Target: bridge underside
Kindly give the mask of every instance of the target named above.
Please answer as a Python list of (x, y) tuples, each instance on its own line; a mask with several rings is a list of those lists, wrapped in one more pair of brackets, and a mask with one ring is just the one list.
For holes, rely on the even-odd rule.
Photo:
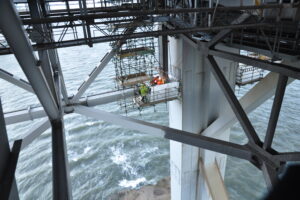
[[(36, 95), (40, 103), (39, 107), (5, 113), (0, 109), (0, 199), (18, 199), (18, 191), (15, 180), (15, 173), (20, 152), (46, 130), (52, 127), (53, 191), (53, 199), (72, 199), (69, 177), (69, 171), (64, 130), (63, 116), (70, 113), (77, 113), (100, 120), (118, 124), (122, 126), (178, 142), (183, 151), (197, 157), (196, 170), (205, 171), (203, 178), (195, 180), (198, 185), (208, 185), (207, 196), (192, 193), (189, 199), (213, 198), (218, 200), (220, 193), (225, 193), (223, 186), (213, 188), (213, 184), (222, 184), (223, 169), (218, 172), (220, 163), (213, 163), (206, 161), (218, 156), (209, 154), (207, 150), (247, 160), (263, 172), (267, 184), (270, 188), (278, 181), (278, 175), (289, 161), (300, 161), (300, 152), (277, 152), (271, 147), (286, 87), (290, 83), (295, 79), (300, 79), (299, 56), (300, 52), (299, 29), (299, 1), (291, 1), (283, 3), (281, 1), (209, 1), (199, 0), (193, 1), (155, 0), (119, 1), (115, 0), (98, 2), (89, 0), (70, 1), (48, 0), (0, 0), (0, 55), (14, 54), (28, 81), (17, 78), (10, 72), (0, 69), (0, 78)], [(172, 106), (182, 113), (173, 116), (183, 124), (175, 126), (170, 122), (171, 128), (102, 111), (91, 107), (98, 105), (109, 103), (125, 97), (131, 97), (135, 92), (131, 89), (84, 97), (85, 92), (105, 67), (117, 54), (127, 39), (157, 37), (159, 41), (159, 69), (161, 74), (171, 80), (165, 87), (176, 85), (181, 94), (180, 98), (175, 95), (164, 99)], [(70, 95), (66, 88), (57, 48), (84, 45), (92, 46), (102, 42), (112, 42), (112, 48), (82, 83), (75, 94)], [(239, 63), (254, 66), (271, 72), (261, 80), (245, 95), (240, 100), (235, 97), (233, 80), (224, 68), (234, 68)], [(262, 142), (247, 115), (273, 95), (274, 100), (265, 138)], [(12, 149), (9, 145), (5, 125), (46, 117), (31, 130), (26, 131), (24, 138), (13, 142)], [(222, 135), (236, 122), (240, 123), (248, 140), (245, 145), (231, 143)], [(221, 103), (226, 102), (222, 108), (204, 108), (207, 116), (195, 112), (210, 102), (202, 95), (212, 93), (219, 91), (218, 96)], [(240, 49), (263, 54), (272, 58), (269, 61), (240, 54)], [(178, 196), (172, 195), (172, 199), (185, 199), (184, 191)], [(220, 176), (217, 180), (210, 175), (217, 171)], [(187, 104), (199, 105), (194, 111)], [(182, 180), (187, 179), (183, 174), (178, 178)], [(224, 66), (220, 60), (230, 64)], [(189, 94), (194, 95), (195, 99), (190, 99)], [(193, 54), (195, 59), (188, 59)], [(170, 54), (173, 61), (169, 63)], [(188, 51), (192, 52), (183, 58)], [(180, 117), (194, 118), (189, 120)], [(201, 121), (196, 127), (190, 121), (196, 124)], [(180, 162), (185, 160), (182, 155)]]

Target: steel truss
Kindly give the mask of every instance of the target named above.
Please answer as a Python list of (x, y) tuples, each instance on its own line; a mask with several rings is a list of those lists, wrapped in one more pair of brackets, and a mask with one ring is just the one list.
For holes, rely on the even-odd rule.
[[(253, 13), (249, 12), (242, 14), (238, 12), (237, 19), (221, 25), (218, 17), (223, 16), (224, 12), (247, 10), (253, 11), (275, 8), (297, 8), (298, 4), (281, 4), (254, 6), (205, 8), (193, 8), (181, 2), (181, 6), (175, 5), (175, 1), (169, 1), (162, 5), (157, 3), (146, 5), (141, 4), (128, 6), (117, 5), (113, 8), (103, 5), (98, 8), (89, 8), (83, 3), (80, 8), (70, 8), (69, 1), (65, 1), (67, 7), (60, 13), (51, 9), (47, 10), (45, 5), (36, 5), (37, 1), (31, 1), (30, 11), (20, 12), (23, 24), (28, 25), (27, 30), (38, 34), (37, 40), (45, 39), (34, 44), (29, 42), (27, 34), (24, 30), (13, 4), (8, 0), (0, 0), (0, 24), (1, 32), (5, 37), (5, 41), (0, 37), (1, 43), (0, 54), (14, 53), (29, 82), (18, 79), (11, 74), (3, 70), (0, 71), (0, 76), (11, 83), (37, 95), (42, 107), (33, 108), (17, 113), (12, 112), (5, 115), (6, 124), (10, 124), (42, 117), (48, 117), (39, 123), (30, 131), (26, 133), (23, 139), (14, 141), (12, 149), (9, 148), (2, 106), (0, 110), (0, 158), (0, 199), (18, 199), (18, 193), (15, 180), (15, 172), (20, 151), (26, 147), (47, 129), (52, 127), (53, 171), (53, 199), (72, 199), (71, 188), (69, 182), (68, 162), (64, 132), (63, 115), (74, 112), (100, 120), (118, 124), (124, 127), (148, 133), (157, 136), (225, 154), (247, 160), (263, 171), (268, 187), (275, 183), (280, 171), (288, 161), (300, 161), (300, 152), (293, 152), (281, 153), (274, 150), (272, 144), (286, 85), (292, 81), (289, 77), (300, 79), (300, 73), (299, 68), (287, 65), (268, 62), (218, 50), (216, 45), (224, 41), (230, 44), (239, 38), (232, 35), (245, 30), (250, 35), (253, 27), (277, 28), (284, 25), (278, 21), (272, 25), (268, 23), (254, 20), (244, 24)], [(116, 92), (85, 98), (80, 98), (120, 47), (125, 39), (132, 38), (167, 35), (184, 37), (203, 52), (211, 66), (212, 71), (233, 112), (232, 118), (224, 120), (224, 115), (219, 118), (210, 126), (199, 135), (101, 111), (90, 107), (100, 104), (111, 102), (123, 97), (124, 93)], [(275, 93), (274, 101), (264, 143), (260, 140), (247, 115), (252, 110), (260, 104), (253, 102), (239, 101), (227, 82), (214, 57), (219, 57), (251, 65), (274, 72), (267, 76), (274, 82), (274, 74), (279, 74), (277, 88), (274, 84), (268, 94), (257, 94), (257, 99), (261, 96), (261, 103)], [(87, 44), (91, 46), (97, 42), (114, 41), (118, 40), (114, 49), (104, 57), (98, 67), (94, 69), (75, 95), (69, 97), (64, 85), (64, 81), (57, 53), (53, 48)], [(134, 32), (135, 26), (119, 35), (106, 35), (106, 31), (98, 24), (110, 25), (114, 23), (124, 23), (128, 22), (137, 23), (149, 23), (149, 19), (153, 22), (165, 22), (166, 29), (155, 31)], [(240, 122), (249, 141), (246, 145), (235, 144), (210, 137), (211, 134), (220, 134), (225, 127), (230, 127), (236, 119)], [(194, 40), (191, 33), (206, 31), (213, 33), (213, 38), (209, 43)], [(278, 30), (276, 36), (271, 40), (266, 42), (268, 47), (276, 45), (271, 54), (275, 54), (281, 51), (279, 45), (280, 35)], [(199, 16), (210, 19), (210, 23), (205, 23), (200, 26), (191, 26), (192, 14), (198, 12), (194, 20)], [(75, 40), (63, 40), (69, 28), (75, 29), (80, 26), (83, 35), (78, 37), (77, 31), (73, 31)], [(292, 34), (295, 48), (297, 51), (298, 43), (298, 27)], [(54, 22), (60, 23), (56, 28), (62, 30), (57, 40), (55, 36)], [(92, 37), (92, 26), (104, 35)], [(129, 96), (133, 95), (133, 89), (129, 89), (124, 92)], [(40, 51), (38, 60), (33, 52), (34, 49)], [(122, 17), (120, 21), (102, 19)], [(259, 83), (249, 92), (257, 92), (256, 88), (260, 87)], [(213, 11), (222, 15), (212, 16)], [(155, 18), (154, 14), (163, 18)]]
[[(266, 23), (262, 21), (257, 13), (258, 8), (262, 10), (279, 9), (297, 8), (298, 4), (268, 4), (256, 6), (222, 7), (221, 6), (213, 8), (206, 7), (198, 8), (191, 8), (187, 5), (168, 6), (166, 2), (164, 6), (157, 9), (152, 9), (148, 6), (145, 7), (141, 4), (121, 7), (125, 5), (111, 6), (106, 6), (96, 5), (92, 7), (81, 6), (85, 12), (81, 12), (79, 8), (73, 9), (68, 8), (58, 11), (53, 8), (41, 15), (35, 16), (26, 11), (26, 12), (19, 11), (25, 28), (33, 41), (33, 46), (34, 50), (40, 50), (73, 46), (86, 44), (91, 46), (95, 43), (113, 41), (121, 39), (122, 37), (128, 39), (144, 37), (156, 37), (162, 35), (166, 35), (203, 32), (204, 31), (214, 34), (219, 30), (225, 29), (225, 32), (231, 29), (241, 29), (246, 31), (250, 34), (260, 28), (270, 39), (277, 27), (281, 27), (281, 29), (285, 29), (287, 23), (275, 22), (277, 23)], [(107, 31), (108, 27), (117, 24), (126, 24), (142, 17), (139, 23), (151, 25), (157, 29), (164, 22), (170, 23), (184, 21), (190, 25), (187, 27), (176, 27), (176, 30), (160, 30), (154, 31), (145, 29), (131, 34), (118, 34)], [(6, 41), (1, 41), (0, 54), (7, 54), (12, 53)], [(239, 13), (245, 11), (252, 16), (251, 20), (246, 20), (249, 14), (246, 14), (239, 19), (232, 21)], [(240, 42), (240, 32), (235, 32), (230, 41)], [(295, 35), (293, 41), (298, 40), (298, 26), (290, 34)], [(207, 20), (213, 11), (214, 15), (211, 24), (205, 23), (201, 23)], [(46, 39), (43, 43), (35, 43), (35, 37), (42, 37)], [(298, 42), (291, 44), (294, 50), (300, 51)], [(258, 35), (252, 35), (251, 39), (260, 37)], [(44, 29), (43, 27), (51, 26), (51, 30)], [(270, 42), (270, 46), (274, 42), (278, 41), (277, 38)], [(281, 34), (277, 34), (277, 37), (284, 36)], [(283, 48), (288, 49), (282, 45), (279, 51)], [(244, 36), (243, 41), (247, 40)], [(54, 37), (51, 36), (53, 32)]]

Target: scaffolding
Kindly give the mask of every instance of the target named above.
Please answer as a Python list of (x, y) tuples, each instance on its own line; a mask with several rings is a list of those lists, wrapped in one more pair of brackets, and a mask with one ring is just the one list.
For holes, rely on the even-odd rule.
[[(149, 87), (150, 82), (153, 78), (154, 74), (158, 74), (158, 68), (159, 64), (155, 56), (155, 42), (153, 36), (148, 38), (143, 38), (126, 40), (126, 41), (119, 50), (113, 60), (115, 68), (116, 78), (115, 76), (117, 90), (121, 90), (123, 91), (129, 88), (139, 88), (141, 84), (145, 84)], [(121, 108), (127, 113), (128, 109), (133, 108), (135, 109), (136, 107), (134, 100), (137, 96), (141, 96), (136, 92), (134, 91), (135, 97), (131, 98), (125, 98), (121, 99), (119, 103)]]
[(241, 86), (249, 84), (252, 84), (261, 80), (262, 79), (263, 79), (264, 70), (261, 69), (256, 67), (250, 66), (243, 64), (240, 63), (238, 67), (236, 79), (236, 85)]
[(133, 87), (137, 84), (141, 83), (150, 82), (153, 77), (153, 75), (158, 73), (158, 67), (159, 65), (155, 55), (155, 46), (154, 37), (149, 38), (133, 39), (127, 40), (119, 50), (117, 54), (113, 59), (115, 69), (117, 85), (117, 89), (124, 89), (128, 88)]
[[(115, 70), (116, 89), (120, 91), (125, 91), (128, 89), (134, 89), (134, 97), (128, 97), (124, 96), (119, 102), (120, 108), (126, 112), (131, 109), (139, 109), (140, 111), (147, 106), (154, 106), (159, 103), (166, 102), (178, 98), (179, 94), (179, 88), (177, 82), (175, 84), (171, 83), (159, 85), (153, 84), (154, 78), (159, 76), (159, 62), (157, 56), (158, 43), (157, 38), (151, 37), (145, 37), (143, 38), (127, 39), (119, 49), (113, 59)], [(133, 24), (131, 23), (117, 22), (110, 25), (109, 30), (115, 34), (121, 34), (128, 28), (139, 25), (139, 27), (136, 31), (143, 31), (143, 29), (153, 29), (153, 23), (137, 22)], [(143, 98), (140, 92), (140, 86), (145, 85), (149, 93)], [(115, 43), (111, 43), (112, 48)]]
[[(264, 70), (260, 68), (252, 66), (247, 65), (242, 63), (239, 63), (237, 70), (236, 77), (236, 85), (241, 86), (243, 86), (248, 84), (252, 84), (261, 80), (264, 76)], [(256, 53), (245, 51), (241, 51), (241, 55), (243, 55), (249, 57), (255, 58), (257, 59), (270, 61), (271, 59), (268, 57), (267, 56)]]

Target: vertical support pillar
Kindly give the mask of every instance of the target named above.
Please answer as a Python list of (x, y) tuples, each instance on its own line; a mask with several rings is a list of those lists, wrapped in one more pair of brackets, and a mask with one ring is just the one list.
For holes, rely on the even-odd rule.
[[(159, 36), (159, 52), (160, 70), (160, 75), (164, 77), (166, 79), (168, 79), (168, 36), (166, 35), (162, 35), (164, 36)], [(164, 30), (162, 31), (166, 30), (166, 28), (163, 24), (161, 29)]]
[[(70, 182), (69, 171), (68, 158), (66, 142), (64, 128), (63, 118), (62, 101), (59, 102), (60, 117), (59, 119), (51, 121), (52, 131), (52, 156), (53, 178), (53, 200), (67, 200), (72, 199), (72, 195)], [(59, 73), (55, 72), (54, 78), (56, 87), (59, 95), (61, 87)]]
[[(210, 65), (201, 51), (186, 41), (182, 39), (169, 38), (170, 44), (170, 54), (169, 75), (181, 81), (182, 85), (182, 101), (176, 100), (169, 103), (169, 123), (170, 127), (198, 134), (217, 118), (227, 102), (211, 72)], [(226, 156), (209, 151), (201, 150), (192, 146), (172, 141), (170, 141), (171, 186), (171, 196), (172, 200), (205, 200), (210, 198), (210, 196), (204, 173), (200, 166), (201, 161), (204, 166), (214, 163), (218, 164), (222, 175), (224, 172), (226, 161)], [(230, 81), (231, 85), (234, 86), (235, 80), (236, 63), (220, 59), (218, 60), (225, 75)], [(222, 139), (229, 140), (229, 131), (222, 135)]]
[(65, 137), (64, 128), (62, 120), (51, 121), (52, 129), (52, 154), (53, 176), (53, 199), (56, 200), (67, 200), (72, 199), (70, 183), (69, 178), (69, 174), (68, 163), (66, 145)]
[(18, 191), (15, 178), (13, 180), (12, 186), (10, 191), (1, 191), (6, 188), (5, 185), (5, 178), (4, 178), (7, 173), (9, 165), (10, 159), (10, 150), (8, 138), (4, 119), (1, 100), (0, 101), (0, 199), (7, 199), (7, 196), (9, 196), (8, 199), (11, 200), (18, 200), (19, 198)]

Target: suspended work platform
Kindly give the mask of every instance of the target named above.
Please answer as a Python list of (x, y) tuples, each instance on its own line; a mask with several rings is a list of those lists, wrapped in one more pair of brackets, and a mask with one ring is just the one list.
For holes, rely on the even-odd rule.
[(240, 64), (237, 71), (236, 81), (236, 85), (241, 86), (254, 83), (260, 81), (262, 78), (263, 80), (263, 75), (264, 71), (261, 69), (256, 67), (250, 66), (244, 64)]
[(142, 101), (142, 97), (139, 95), (135, 95), (134, 99), (133, 97), (133, 102), (139, 107), (143, 107), (157, 104), (174, 100), (179, 98), (180, 96), (180, 86), (179, 82), (172, 82), (170, 83), (163, 84), (161, 85), (151, 86), (150, 89), (151, 89), (149, 94), (146, 96), (146, 100), (144, 101)]
[[(239, 65), (237, 69), (236, 78), (236, 85), (241, 86), (247, 85), (248, 84), (252, 84), (261, 80), (264, 76), (264, 70), (260, 68), (253, 66), (248, 65), (241, 63), (239, 63)], [(242, 55), (253, 58), (266, 61), (270, 61), (271, 60), (269, 57), (253, 52), (242, 50), (241, 52), (241, 56)]]

